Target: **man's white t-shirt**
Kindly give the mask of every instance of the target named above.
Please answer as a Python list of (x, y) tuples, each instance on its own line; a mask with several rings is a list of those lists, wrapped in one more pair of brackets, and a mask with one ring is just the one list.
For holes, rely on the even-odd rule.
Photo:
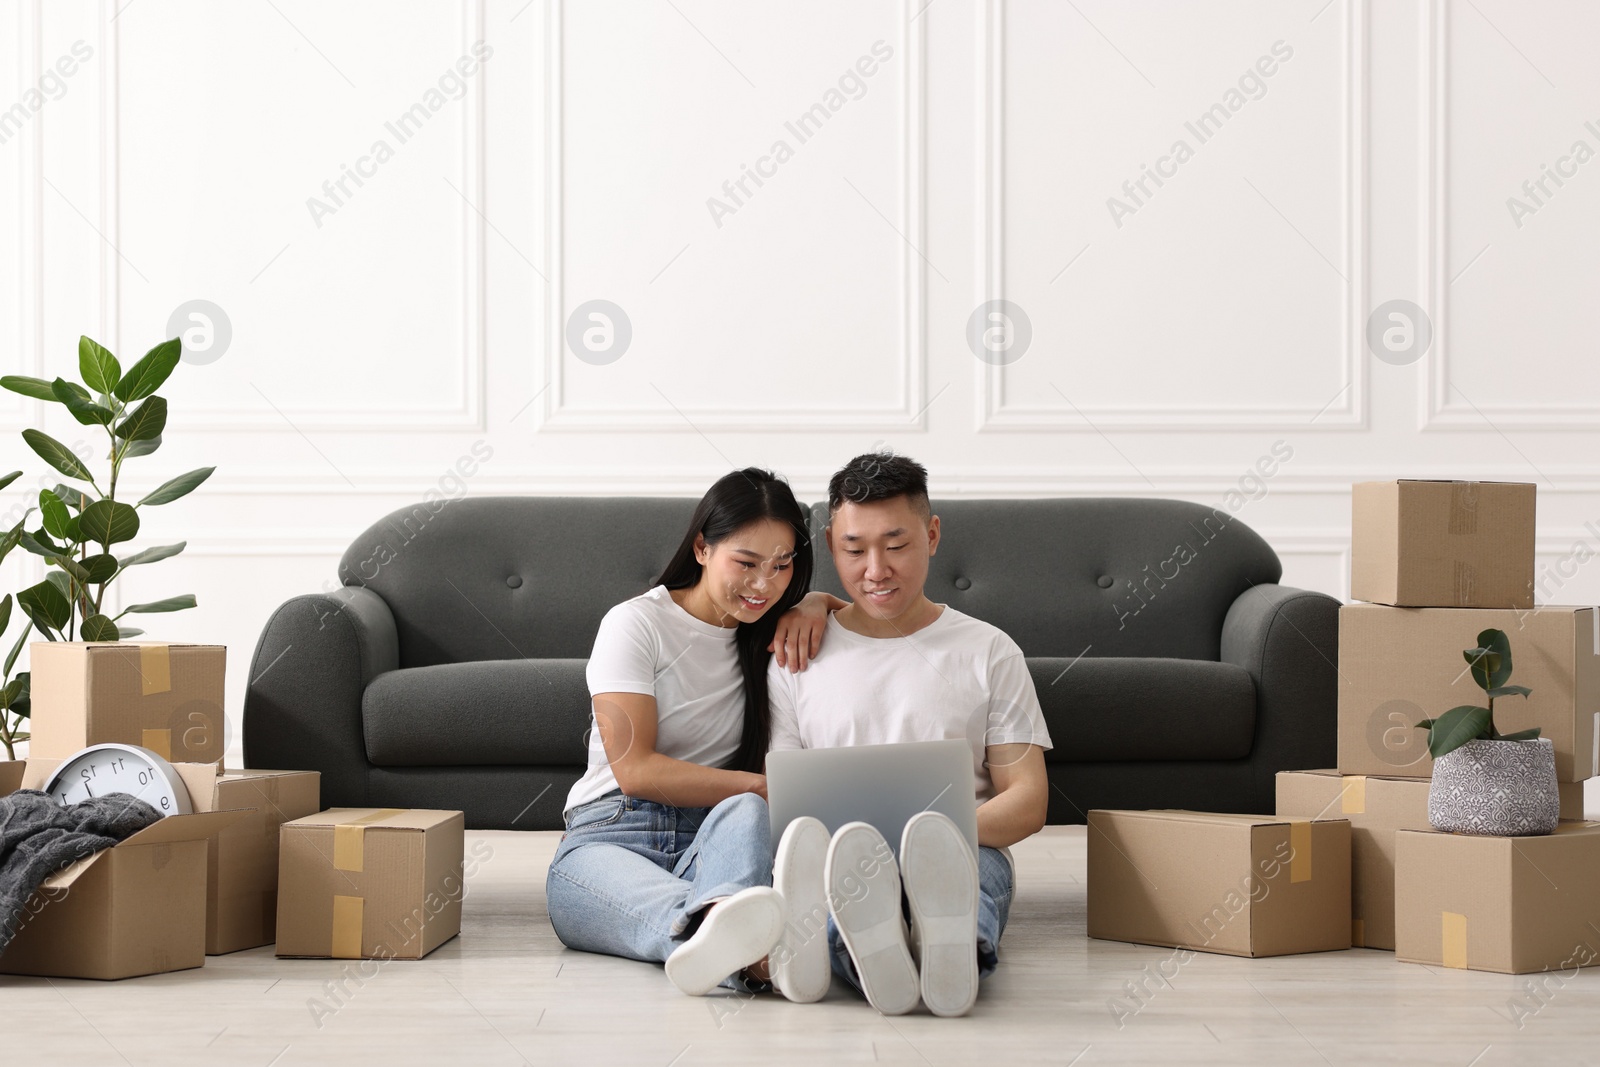
[[(735, 640), (736, 627), (722, 627), (699, 620), (673, 600), (664, 585), (610, 608), (602, 620), (585, 673), (590, 696), (602, 693), (633, 693), (654, 696), (657, 710), (656, 751), (669, 757), (706, 766), (721, 766), (735, 754), (742, 737), (745, 699)], [(587, 771), (569, 792), (563, 814), (617, 788), (591, 706)]]
[(984, 760), (987, 745), (1018, 742), (1053, 747), (1021, 648), (999, 628), (944, 605), (936, 621), (908, 635), (885, 638), (865, 637), (846, 628), (830, 613), (820, 652), (798, 675), (772, 661), (768, 673), (771, 714), (771, 750), (833, 747), (951, 739), (966, 739), (972, 747), (975, 794), (980, 803), (994, 796), (994, 786)]

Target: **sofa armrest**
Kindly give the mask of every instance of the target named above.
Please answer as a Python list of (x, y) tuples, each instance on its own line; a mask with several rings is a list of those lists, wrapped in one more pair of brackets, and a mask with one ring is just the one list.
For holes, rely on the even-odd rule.
[(1220, 659), (1244, 667), (1256, 685), (1256, 725), (1250, 760), (1259, 812), (1273, 812), (1276, 776), (1277, 771), (1335, 767), (1337, 740), (1338, 614), (1341, 602), (1325, 594), (1271, 584), (1257, 584), (1234, 600), (1223, 623)]
[(247, 683), (243, 725), (245, 766), (321, 771), (321, 806), (364, 806), (367, 802), (369, 772), (362, 725), (362, 695), (367, 685), (380, 674), (398, 668), (398, 636), (392, 612), (379, 595), (366, 587), (348, 586), (328, 594), (309, 594), (292, 598), (273, 612), (258, 642)]

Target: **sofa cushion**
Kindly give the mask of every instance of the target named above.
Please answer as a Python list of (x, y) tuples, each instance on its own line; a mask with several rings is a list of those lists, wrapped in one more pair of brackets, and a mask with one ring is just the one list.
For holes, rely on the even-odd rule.
[(1250, 756), (1255, 728), (1256, 696), (1253, 681), (1243, 667), (1229, 663), (1160, 658), (1029, 658), (1028, 664), (1054, 746), (1046, 755), (1047, 762), (1184, 761), (1240, 759)]
[(585, 766), (590, 704), (582, 659), (527, 659), (471, 662), (394, 670), (378, 676), (362, 694), (362, 721), (368, 760), (379, 767), (495, 765), (528, 765)]

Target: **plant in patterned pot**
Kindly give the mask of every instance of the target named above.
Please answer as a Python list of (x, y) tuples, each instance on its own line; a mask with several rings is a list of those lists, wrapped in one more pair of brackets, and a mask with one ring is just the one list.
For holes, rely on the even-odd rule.
[(1429, 796), (1429, 822), (1436, 830), (1493, 836), (1525, 836), (1549, 834), (1559, 822), (1559, 794), (1552, 741), (1540, 737), (1539, 727), (1501, 735), (1495, 727), (1493, 711), (1496, 698), (1530, 695), (1528, 687), (1509, 684), (1513, 660), (1508, 637), (1499, 629), (1485, 629), (1477, 635), (1477, 646), (1462, 651), (1475, 682), (1486, 693), (1487, 707), (1464, 704), (1416, 725), (1429, 730), (1429, 749), (1434, 761)]

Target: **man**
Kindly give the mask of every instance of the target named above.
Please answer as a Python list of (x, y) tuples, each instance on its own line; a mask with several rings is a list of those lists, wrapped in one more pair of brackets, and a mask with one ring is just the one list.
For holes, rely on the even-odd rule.
[[(830, 616), (820, 651), (803, 672), (793, 673), (775, 658), (770, 668), (771, 749), (818, 748), (962, 738), (972, 743), (980, 852), (975, 862), (966, 840), (947, 817), (926, 811), (906, 824), (898, 864), (880, 833), (865, 823), (847, 824), (828, 842), (823, 876), (830, 915), (828, 939), (833, 971), (860, 988), (878, 1011), (893, 1015), (913, 1009), (919, 997), (938, 1015), (963, 1015), (975, 1000), (979, 978), (994, 972), (1015, 876), (1006, 848), (1043, 828), (1049, 794), (1043, 752), (1052, 745), (1020, 647), (998, 628), (928, 599), (923, 589), (940, 539), (940, 518), (931, 514), (925, 468), (906, 457), (873, 453), (852, 458), (830, 481), (827, 544), (851, 601)], [(782, 869), (794, 853), (780, 847), (776, 884), (808, 874)], [(900, 909), (901, 880), (912, 920), (909, 945)], [(802, 950), (790, 944), (779, 960)]]

